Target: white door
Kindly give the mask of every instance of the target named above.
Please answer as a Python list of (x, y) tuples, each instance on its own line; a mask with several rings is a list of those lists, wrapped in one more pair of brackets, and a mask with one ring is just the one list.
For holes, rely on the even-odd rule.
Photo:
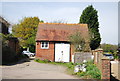
[(64, 43), (55, 43), (55, 62), (69, 62), (70, 60), (70, 44)]

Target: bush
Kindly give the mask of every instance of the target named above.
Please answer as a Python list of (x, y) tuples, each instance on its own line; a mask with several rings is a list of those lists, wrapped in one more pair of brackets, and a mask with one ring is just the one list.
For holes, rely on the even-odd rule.
[[(97, 65), (93, 64), (93, 60), (90, 61), (86, 62), (88, 63), (84, 63), (88, 66), (86, 66), (86, 72), (82, 72), (82, 71), (75, 73), (74, 74), (82, 78), (89, 79), (101, 79), (101, 74), (99, 70), (96, 66)], [(79, 63), (79, 65), (80, 65), (80, 64)]]
[(93, 61), (90, 61), (86, 63), (87, 67), (86, 68), (85, 76), (89, 76), (89, 78), (94, 79), (101, 79), (101, 75), (100, 70), (95, 66), (97, 65), (93, 64)]
[(87, 70), (86, 74), (91, 76), (90, 77), (90, 78), (95, 79), (101, 79), (101, 76), (100, 71), (95, 67), (97, 66), (91, 66), (94, 68), (90, 70)]
[(76, 74), (80, 76), (80, 77), (85, 76), (85, 72), (79, 72)]

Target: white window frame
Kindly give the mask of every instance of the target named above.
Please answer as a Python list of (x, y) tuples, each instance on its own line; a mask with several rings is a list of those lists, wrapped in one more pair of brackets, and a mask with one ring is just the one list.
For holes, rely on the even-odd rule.
[(49, 49), (49, 42), (47, 42), (47, 48), (46, 46), (45, 48), (46, 42), (41, 42), (41, 49)]

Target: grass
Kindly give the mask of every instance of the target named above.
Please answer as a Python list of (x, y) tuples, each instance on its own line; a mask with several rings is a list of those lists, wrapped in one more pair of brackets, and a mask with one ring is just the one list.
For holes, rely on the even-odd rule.
[(89, 61), (85, 63), (87, 65), (86, 70), (86, 72), (78, 71), (80, 72), (74, 73), (74, 67), (77, 65), (82, 65), (80, 63), (76, 63), (68, 62), (70, 63), (56, 62), (51, 62), (47, 60), (43, 60), (35, 59), (35, 62), (42, 63), (47, 63), (57, 65), (61, 65), (67, 67), (67, 73), (73, 75), (75, 75), (81, 78), (86, 79), (101, 79), (101, 74), (99, 70), (96, 66), (97, 65), (93, 64), (93, 61)]

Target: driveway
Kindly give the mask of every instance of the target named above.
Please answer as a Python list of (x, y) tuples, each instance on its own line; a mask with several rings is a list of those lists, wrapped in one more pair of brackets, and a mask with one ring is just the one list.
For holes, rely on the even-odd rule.
[(34, 60), (31, 60), (31, 62), (27, 62), (23, 63), (10, 66), (4, 66), (0, 67), (1, 69), (2, 67), (2, 78), (5, 79), (78, 79), (77, 77), (70, 75), (66, 74), (65, 72), (66, 68), (62, 66), (49, 64), (46, 64), (34, 62)]

